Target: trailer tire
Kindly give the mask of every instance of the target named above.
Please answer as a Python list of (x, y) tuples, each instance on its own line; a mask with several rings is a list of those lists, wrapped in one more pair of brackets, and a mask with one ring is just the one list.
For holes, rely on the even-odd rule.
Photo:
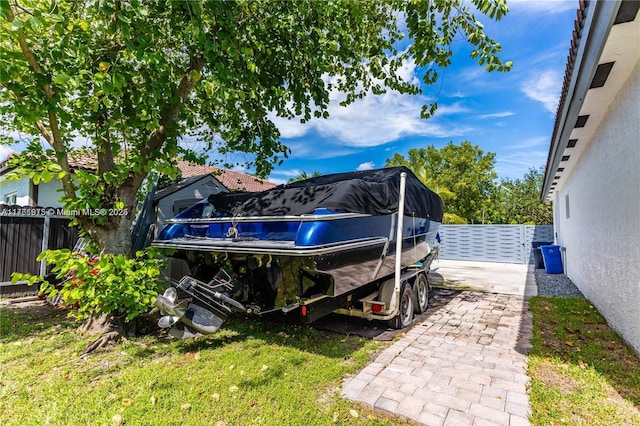
[(429, 304), (429, 284), (426, 275), (420, 272), (417, 276), (413, 285), (413, 289), (415, 306), (414, 310), (416, 314), (421, 314), (425, 312), (428, 308)]
[(414, 296), (412, 286), (406, 282), (402, 284), (400, 291), (399, 310), (398, 315), (389, 321), (389, 327), (396, 329), (401, 329), (407, 327), (412, 324), (414, 317)]

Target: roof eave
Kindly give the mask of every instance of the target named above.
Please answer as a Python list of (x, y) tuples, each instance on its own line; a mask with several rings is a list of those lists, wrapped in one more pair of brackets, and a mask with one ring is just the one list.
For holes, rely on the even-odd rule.
[(550, 193), (551, 186), (573, 129), (594, 76), (606, 42), (621, 3), (620, 1), (591, 1), (585, 9), (586, 15), (575, 63), (571, 75), (570, 84), (566, 91), (565, 101), (560, 105), (556, 116), (557, 126), (552, 136), (550, 148), (545, 171), (541, 195), (541, 200), (546, 201)]

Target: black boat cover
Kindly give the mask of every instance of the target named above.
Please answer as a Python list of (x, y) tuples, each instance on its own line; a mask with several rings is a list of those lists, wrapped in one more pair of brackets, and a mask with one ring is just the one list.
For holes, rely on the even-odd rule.
[(406, 171), (405, 214), (442, 222), (443, 210), (441, 198), (429, 189), (406, 167), (394, 167), (381, 169), (325, 175), (283, 185), (260, 193), (228, 193), (209, 196), (208, 200), (217, 210), (237, 216), (271, 216), (312, 214), (317, 208), (325, 208), (337, 212), (346, 212), (376, 215), (385, 215), (398, 211), (400, 174)]

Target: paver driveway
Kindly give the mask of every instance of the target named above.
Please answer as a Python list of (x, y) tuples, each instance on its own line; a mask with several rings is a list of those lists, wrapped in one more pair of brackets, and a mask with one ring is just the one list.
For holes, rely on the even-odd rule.
[(444, 305), (430, 308), (432, 314), (408, 331), (405, 336), (381, 353), (370, 365), (344, 383), (342, 393), (344, 397), (420, 424), (431, 425), (527, 425), (530, 409), (527, 391), (526, 362), (530, 344), (532, 323), (526, 296), (515, 294), (499, 294), (476, 291), (460, 291)]

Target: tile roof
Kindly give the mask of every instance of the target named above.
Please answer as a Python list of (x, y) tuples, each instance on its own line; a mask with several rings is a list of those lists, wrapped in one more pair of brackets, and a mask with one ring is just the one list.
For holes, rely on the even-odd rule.
[(194, 176), (209, 174), (213, 174), (222, 184), (232, 191), (241, 190), (249, 192), (258, 192), (273, 188), (277, 185), (269, 181), (257, 178), (248, 174), (226, 169), (205, 165), (198, 165), (182, 160), (178, 160), (178, 166), (182, 173), (182, 178), (188, 178)]
[[(181, 171), (183, 179), (196, 176), (211, 174), (226, 187), (232, 191), (260, 192), (277, 186), (276, 184), (263, 179), (260, 179), (248, 174), (212, 166), (206, 165), (198, 165), (182, 160), (178, 160), (178, 167)], [(90, 170), (95, 170), (97, 166), (95, 154), (87, 150), (74, 150), (69, 152), (69, 164), (71, 168)], [(0, 170), (4, 169), (9, 159), (18, 153), (12, 152), (6, 159), (0, 162)]]
[(577, 16), (574, 22), (574, 27), (566, 64), (562, 88), (553, 129), (552, 139), (558, 133), (561, 122), (561, 114), (566, 104), (569, 89), (575, 66), (578, 53), (579, 44), (582, 37), (582, 31), (584, 24), (586, 4), (585, 0), (579, 0), (579, 7), (576, 12)]
[[(97, 167), (97, 161), (94, 154), (88, 150), (82, 149), (76, 149), (68, 152), (69, 162), (70, 167), (72, 168), (88, 170), (95, 170)], [(8, 169), (7, 164), (11, 158), (21, 153), (17, 152), (10, 152), (8, 156), (4, 160), (0, 161), (0, 170)]]
[(5, 168), (8, 162), (14, 155), (19, 154), (16, 152), (10, 152), (6, 158), (1, 161), (0, 162), (0, 171), (3, 171)]
[(609, 112), (611, 104), (618, 94), (627, 78), (632, 74), (638, 60), (639, 50), (638, 26), (640, 2), (627, 0), (608, 1), (580, 0), (570, 45), (562, 87), (551, 138), (541, 194), (541, 200), (550, 201), (557, 190), (556, 184), (564, 181), (564, 177), (570, 175), (573, 168), (577, 167), (580, 157), (587, 144)]

